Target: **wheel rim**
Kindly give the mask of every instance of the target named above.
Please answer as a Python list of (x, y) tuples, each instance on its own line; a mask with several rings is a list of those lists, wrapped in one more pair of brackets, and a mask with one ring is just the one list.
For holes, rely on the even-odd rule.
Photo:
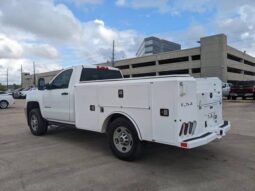
[(32, 115), (31, 118), (31, 129), (32, 127), (33, 131), (37, 131), (38, 127), (38, 120), (36, 116), (37, 115)]
[(117, 127), (114, 132), (113, 137), (113, 141), (115, 146), (117, 150), (123, 153), (127, 153), (128, 152), (132, 149), (133, 145), (133, 137), (128, 128), (121, 126), (122, 127)]
[(5, 101), (1, 101), (3, 102), (0, 102), (0, 107), (2, 108), (6, 108), (7, 107), (7, 103)]

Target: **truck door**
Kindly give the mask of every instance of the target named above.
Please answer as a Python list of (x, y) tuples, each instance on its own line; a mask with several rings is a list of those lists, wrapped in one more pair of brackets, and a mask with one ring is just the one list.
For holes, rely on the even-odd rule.
[(45, 116), (46, 119), (58, 121), (70, 121), (70, 89), (69, 84), (73, 69), (67, 69), (59, 74), (51, 83), (47, 89), (45, 91), (43, 97), (43, 104)]

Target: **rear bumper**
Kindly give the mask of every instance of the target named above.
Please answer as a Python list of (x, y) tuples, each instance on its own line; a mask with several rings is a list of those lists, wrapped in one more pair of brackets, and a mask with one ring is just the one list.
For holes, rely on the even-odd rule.
[(224, 121), (224, 125), (223, 123), (220, 127), (219, 125), (214, 132), (209, 132), (202, 135), (198, 137), (193, 138), (185, 140), (180, 143), (180, 147), (189, 149), (204, 145), (218, 138), (219, 139), (226, 135), (226, 131), (227, 133), (230, 129), (231, 125), (229, 121)]

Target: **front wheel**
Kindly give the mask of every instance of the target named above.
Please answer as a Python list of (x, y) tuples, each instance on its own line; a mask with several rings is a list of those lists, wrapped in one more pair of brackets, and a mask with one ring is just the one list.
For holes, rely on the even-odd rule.
[(29, 113), (29, 124), (30, 130), (33, 135), (39, 136), (43, 135), (47, 133), (47, 129), (48, 129), (47, 123), (42, 117), (39, 109), (36, 108), (36, 109), (31, 110)]
[(3, 100), (4, 101), (0, 101), (0, 109), (6, 109), (8, 106), (9, 105), (7, 101)]
[(134, 126), (130, 121), (125, 118), (119, 118), (115, 120), (110, 124), (108, 133), (109, 133), (108, 139), (109, 145), (113, 154), (120, 159), (128, 161), (131, 161), (136, 159), (141, 155), (142, 147), (142, 142), (139, 140), (138, 135)]

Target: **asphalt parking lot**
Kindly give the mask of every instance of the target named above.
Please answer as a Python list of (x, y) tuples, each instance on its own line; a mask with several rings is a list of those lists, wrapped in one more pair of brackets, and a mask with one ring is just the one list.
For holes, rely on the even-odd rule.
[(255, 191), (255, 102), (251, 101), (228, 101), (224, 102), (224, 118), (231, 121), (232, 125), (232, 129), (226, 137), (204, 146), (191, 150), (184, 150), (169, 146), (157, 144), (147, 144), (142, 159), (134, 162), (126, 162), (118, 160), (111, 154), (106, 141), (106, 136), (99, 134), (74, 129), (62, 128), (51, 128), (46, 136), (40, 137), (32, 136), (27, 126), (23, 112), (24, 100), (16, 100), (16, 104), (7, 110), (0, 110), (0, 190), (62, 190), (134, 190), (228, 190), (251, 190)]

